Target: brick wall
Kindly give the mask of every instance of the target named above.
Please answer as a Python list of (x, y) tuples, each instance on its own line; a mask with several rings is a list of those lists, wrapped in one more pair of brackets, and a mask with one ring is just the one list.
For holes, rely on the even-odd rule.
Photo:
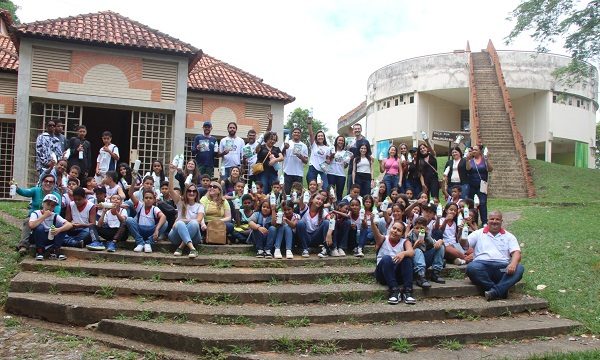
[(0, 113), (5, 114), (14, 114), (15, 112), (15, 107), (14, 109), (15, 103), (15, 98), (11, 96), (0, 96)]

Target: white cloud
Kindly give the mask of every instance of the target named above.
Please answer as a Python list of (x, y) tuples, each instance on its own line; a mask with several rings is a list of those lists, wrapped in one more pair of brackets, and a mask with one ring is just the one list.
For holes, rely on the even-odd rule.
[[(50, 1), (16, 0), (20, 8), (17, 14), (23, 22), (27, 22), (106, 10), (112, 10), (192, 44), (209, 54), (260, 77), (267, 83), (295, 96), (297, 100), (285, 108), (288, 113), (297, 107), (313, 107), (316, 117), (326, 122), (331, 130), (336, 130), (337, 119), (365, 99), (367, 77), (377, 69), (390, 63), (412, 57), (464, 49), (468, 39), (474, 51), (485, 47), (490, 37), (497, 48), (506, 48), (502, 40), (511, 30), (511, 23), (505, 20), (511, 10), (518, 5), (519, 0), (491, 1), (460, 0), (452, 1), (402, 1), (382, 0), (360, 1), (223, 1), (215, 2), (116, 0), (93, 1), (57, 0)], [(526, 36), (522, 36), (509, 48), (533, 51), (535, 44)]]

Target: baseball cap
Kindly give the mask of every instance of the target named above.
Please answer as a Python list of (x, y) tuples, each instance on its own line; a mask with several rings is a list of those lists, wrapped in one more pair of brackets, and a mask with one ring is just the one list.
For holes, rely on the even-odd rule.
[(212, 125), (211, 121), (206, 121), (203, 123), (203, 127), (212, 127)]
[(58, 204), (59, 201), (57, 197), (53, 194), (48, 194), (43, 198), (43, 202), (50, 201), (55, 202), (53, 203)]

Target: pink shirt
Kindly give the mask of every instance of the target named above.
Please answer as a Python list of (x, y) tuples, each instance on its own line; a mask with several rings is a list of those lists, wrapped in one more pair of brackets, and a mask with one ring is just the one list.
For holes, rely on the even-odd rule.
[(398, 175), (399, 171), (398, 160), (394, 158), (389, 158), (384, 161), (384, 169), (386, 174), (393, 175)]

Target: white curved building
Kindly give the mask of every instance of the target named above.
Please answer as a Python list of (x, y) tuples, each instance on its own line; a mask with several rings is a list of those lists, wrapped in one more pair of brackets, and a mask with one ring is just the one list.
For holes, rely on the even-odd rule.
[[(338, 130), (341, 134), (346, 134), (353, 123), (360, 121), (367, 137), (373, 145), (380, 143), (416, 143), (422, 130), (431, 134), (433, 130), (471, 131), (472, 88), (470, 74), (475, 78), (486, 77), (483, 70), (470, 71), (472, 53), (468, 50), (430, 55), (404, 60), (385, 66), (372, 73), (368, 79), (366, 101), (339, 119)], [(509, 50), (496, 52), (501, 67), (500, 76), (504, 77), (517, 126), (523, 138), (527, 158), (584, 167), (595, 167), (595, 115), (598, 108), (598, 72), (594, 66), (586, 82), (569, 86), (557, 82), (552, 74), (554, 70), (569, 63), (570, 58), (561, 55)], [(483, 106), (493, 94), (479, 90), (479, 109)], [(448, 142), (436, 142), (436, 149), (445, 154), (448, 147)], [(488, 56), (496, 51), (492, 47), (479, 54)]]

